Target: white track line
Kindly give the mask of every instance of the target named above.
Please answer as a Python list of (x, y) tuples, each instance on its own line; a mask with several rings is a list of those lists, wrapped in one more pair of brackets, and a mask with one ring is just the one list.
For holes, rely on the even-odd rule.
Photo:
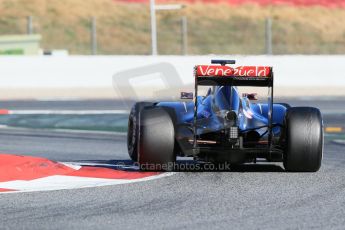
[(336, 140), (331, 141), (336, 144), (345, 145), (345, 140), (340, 139), (336, 139)]

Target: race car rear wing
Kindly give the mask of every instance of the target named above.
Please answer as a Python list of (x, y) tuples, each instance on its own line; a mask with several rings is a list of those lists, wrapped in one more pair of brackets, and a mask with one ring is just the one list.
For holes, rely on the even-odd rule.
[[(221, 64), (219, 65), (199, 65), (195, 66), (194, 70), (195, 82), (195, 98), (198, 97), (198, 85), (214, 86), (220, 85), (243, 86), (247, 86), (268, 87), (269, 89), (268, 102), (269, 106), (268, 115), (268, 149), (270, 153), (272, 146), (272, 132), (273, 126), (272, 122), (273, 114), (273, 71), (272, 67), (264, 66), (243, 66), (235, 67), (227, 66), (227, 64), (235, 64), (235, 60), (212, 60), (211, 64)], [(194, 120), (193, 124), (194, 128), (194, 141), (193, 145), (194, 149), (197, 149), (197, 126), (196, 128), (197, 119), (198, 103), (196, 99), (195, 99), (194, 104)]]
[(194, 71), (195, 79), (195, 84), (200, 85), (221, 85), (244, 86), (273, 87), (273, 74), (272, 67), (264, 66), (245, 66), (233, 67), (222, 65), (199, 65), (195, 67)]

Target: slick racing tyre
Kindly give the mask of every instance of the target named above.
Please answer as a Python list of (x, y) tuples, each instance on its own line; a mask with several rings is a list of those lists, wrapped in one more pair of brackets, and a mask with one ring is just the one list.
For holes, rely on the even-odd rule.
[(153, 107), (144, 109), (140, 113), (140, 125), (138, 139), (138, 161), (140, 165), (140, 169), (146, 171), (172, 171), (173, 164), (176, 160), (176, 156), (174, 152), (175, 142), (175, 132), (173, 119), (167, 110), (161, 107)]
[(298, 172), (317, 172), (321, 166), (321, 162), (323, 153), (323, 123), (321, 114), (318, 109), (309, 107), (292, 107), (287, 110), (285, 118), (285, 136), (284, 163), (284, 167), (287, 171)]
[(129, 117), (128, 123), (127, 140), (127, 145), (129, 157), (134, 161), (138, 161), (138, 153), (137, 149), (138, 143), (139, 120), (139, 115), (140, 111), (146, 107), (149, 107), (154, 105), (154, 103), (150, 102), (137, 102), (132, 108)]

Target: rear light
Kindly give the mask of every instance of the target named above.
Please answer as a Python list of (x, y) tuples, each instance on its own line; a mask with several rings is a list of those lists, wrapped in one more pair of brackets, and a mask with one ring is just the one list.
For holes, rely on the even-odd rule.
[(235, 127), (230, 127), (230, 131), (229, 136), (230, 139), (237, 139), (239, 135), (238, 134), (238, 127), (237, 127), (233, 126)]

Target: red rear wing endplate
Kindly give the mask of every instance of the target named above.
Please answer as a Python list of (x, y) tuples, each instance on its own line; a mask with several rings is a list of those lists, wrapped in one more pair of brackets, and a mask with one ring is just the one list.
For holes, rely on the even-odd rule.
[(215, 65), (199, 65), (195, 67), (195, 76), (196, 84), (201, 85), (223, 85), (246, 86), (266, 86), (268, 87), (273, 85), (273, 74), (272, 67), (264, 66), (243, 66), (235, 67)]

